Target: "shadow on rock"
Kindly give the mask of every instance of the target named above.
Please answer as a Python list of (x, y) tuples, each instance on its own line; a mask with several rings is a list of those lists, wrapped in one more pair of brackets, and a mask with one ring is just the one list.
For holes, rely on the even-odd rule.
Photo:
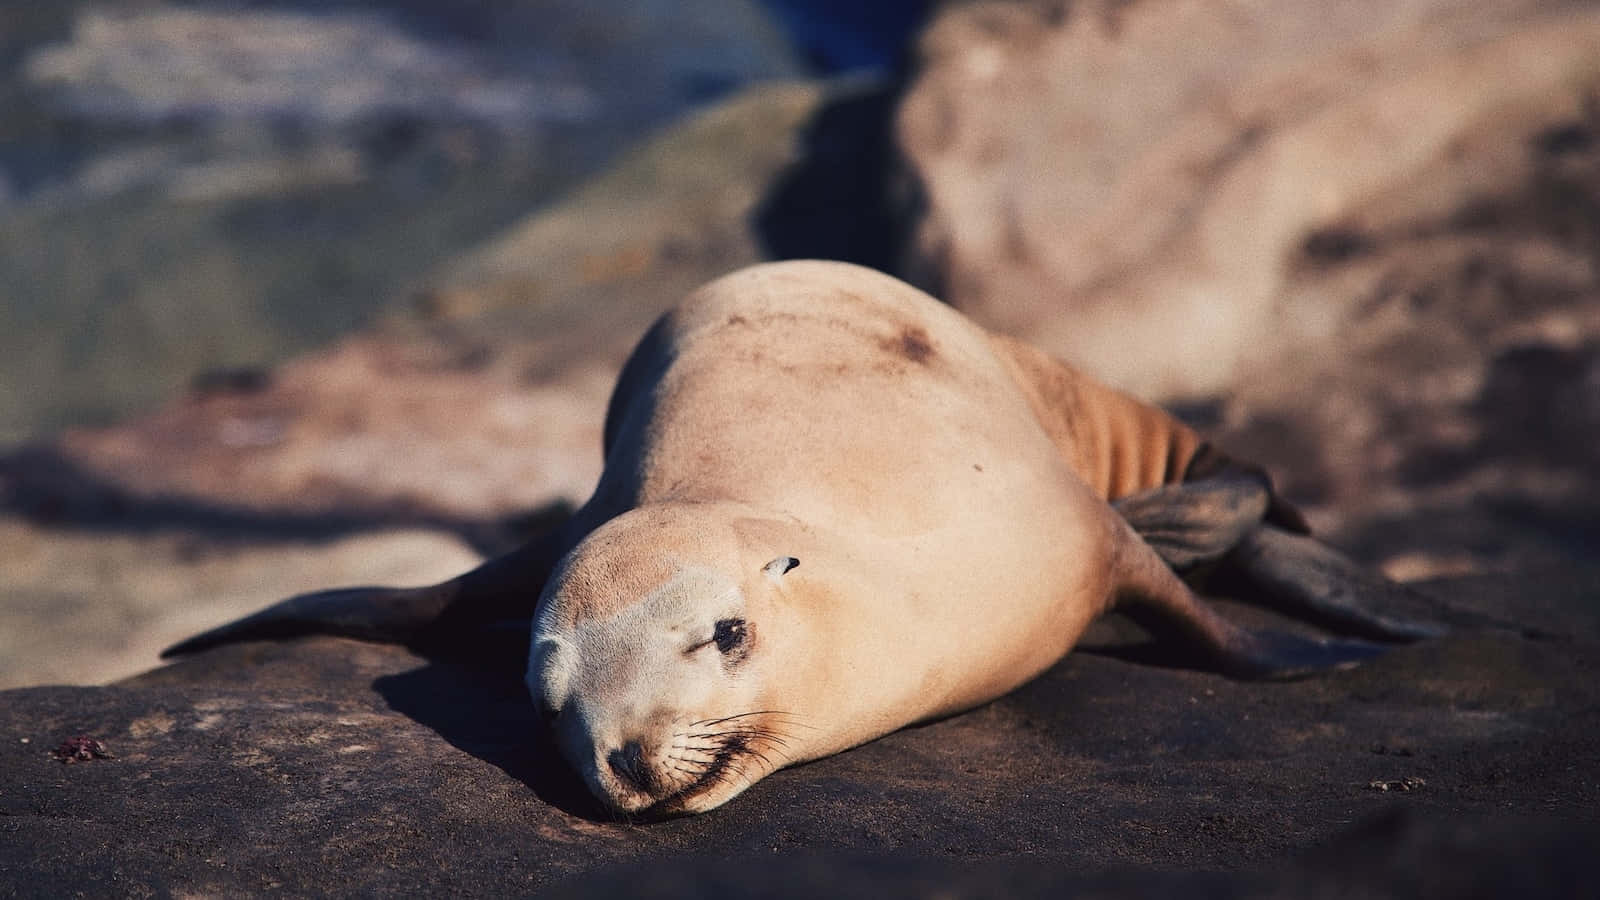
[(500, 519), (475, 520), (397, 504), (352, 504), (348, 510), (275, 510), (226, 505), (182, 496), (141, 496), (93, 472), (49, 446), (31, 446), (0, 456), (0, 512), (11, 512), (33, 523), (95, 531), (142, 532), (175, 529), (223, 540), (327, 540), (366, 532), (405, 527), (427, 528), (454, 534), (483, 555), (498, 555), (558, 526), (572, 511), (571, 503), (560, 501)]
[(394, 710), (433, 730), (456, 748), (494, 765), (529, 788), (541, 801), (569, 815), (595, 821), (609, 819), (562, 758), (546, 730), (541, 727), (521, 679), (499, 664), (491, 670), (447, 661), (434, 661), (417, 669), (376, 679), (372, 687)]
[(891, 84), (840, 91), (817, 112), (803, 133), (800, 159), (776, 180), (754, 213), (754, 226), (768, 254), (773, 259), (817, 258), (850, 262), (897, 274), (912, 224), (918, 220), (922, 201), (916, 181), (906, 176), (893, 142), (892, 128), (899, 91)]
[(1600, 828), (1541, 819), (1446, 819), (1397, 808), (1361, 822), (1324, 849), (1267, 872), (1168, 871), (1128, 865), (1096, 866), (1043, 854), (977, 861), (898, 854), (884, 855), (809, 853), (790, 854), (748, 853), (716, 860), (688, 856), (628, 865), (571, 879), (550, 892), (553, 897), (625, 896), (658, 898), (721, 897), (875, 897), (970, 896), (1019, 897), (1106, 896), (1233, 898), (1369, 897), (1373, 898), (1492, 897), (1573, 898), (1589, 896), (1593, 854), (1600, 845)]
[(1593, 436), (1600, 433), (1600, 341), (1590, 341), (1578, 347), (1564, 347), (1548, 343), (1529, 343), (1512, 346), (1494, 357), (1488, 368), (1484, 384), (1469, 410), (1480, 423), (1478, 440), (1451, 453), (1443, 450), (1415, 454), (1401, 467), (1401, 476), (1408, 485), (1430, 485), (1462, 478), (1481, 467), (1526, 466), (1539, 471), (1560, 472), (1564, 469), (1590, 479), (1600, 474), (1600, 465), (1592, 451)]

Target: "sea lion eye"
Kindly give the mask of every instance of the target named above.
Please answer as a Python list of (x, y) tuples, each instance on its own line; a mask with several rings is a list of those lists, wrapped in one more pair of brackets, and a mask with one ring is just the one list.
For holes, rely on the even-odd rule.
[(718, 621), (715, 625), (713, 641), (720, 653), (728, 654), (741, 645), (745, 640), (747, 631), (745, 619), (726, 619)]

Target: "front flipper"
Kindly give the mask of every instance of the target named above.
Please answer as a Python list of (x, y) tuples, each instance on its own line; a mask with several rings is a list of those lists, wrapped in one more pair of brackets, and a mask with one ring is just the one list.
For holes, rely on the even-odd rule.
[(366, 587), (325, 591), (291, 597), (259, 612), (188, 639), (162, 651), (163, 658), (189, 654), (222, 644), (259, 640), (277, 640), (313, 634), (337, 635), (377, 642), (404, 644), (422, 649), (447, 648), (476, 641), (474, 637), (504, 630), (505, 623), (529, 622), (540, 594), (565, 545), (553, 534), (490, 561), (457, 578), (433, 586), (414, 588)]
[(1332, 548), (1308, 536), (1292, 534), (1267, 524), (1251, 531), (1219, 566), (1214, 580), (1229, 593), (1326, 626), (1344, 633), (1383, 641), (1410, 642), (1440, 636), (1446, 632), (1441, 625), (1408, 621), (1375, 610), (1418, 604), (1418, 593), (1350, 560)]
[(332, 590), (294, 596), (246, 617), (189, 638), (162, 651), (163, 658), (187, 655), (224, 644), (260, 640), (278, 640), (313, 634), (327, 634), (385, 643), (410, 643), (439, 615), (452, 591), (453, 581), (428, 587), (411, 589), (368, 587)]

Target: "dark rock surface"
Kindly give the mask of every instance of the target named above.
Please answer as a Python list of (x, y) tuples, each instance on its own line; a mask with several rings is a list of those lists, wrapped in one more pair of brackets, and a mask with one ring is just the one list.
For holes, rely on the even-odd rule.
[[(1426, 612), (1455, 626), (1450, 637), (1394, 652), (1357, 670), (1286, 684), (1250, 684), (1102, 652), (1077, 652), (1036, 681), (990, 705), (767, 778), (721, 811), (648, 825), (601, 820), (541, 739), (518, 677), (515, 648), (487, 649), (473, 665), (336, 639), (227, 647), (105, 688), (26, 688), (0, 694), (0, 879), (20, 894), (454, 893), (490, 896), (533, 889), (660, 896), (803, 894), (809, 889), (867, 894), (1052, 895), (1066, 884), (1091, 894), (1184, 890), (1202, 896), (1490, 896), (1513, 881), (1536, 896), (1578, 896), (1600, 842), (1600, 574), (1433, 582)], [(79, 734), (99, 739), (116, 758), (64, 765), (48, 751)], [(1127, 650), (1110, 627), (1096, 636), (1102, 651)], [(1230, 606), (1230, 614), (1257, 619), (1262, 613)]]

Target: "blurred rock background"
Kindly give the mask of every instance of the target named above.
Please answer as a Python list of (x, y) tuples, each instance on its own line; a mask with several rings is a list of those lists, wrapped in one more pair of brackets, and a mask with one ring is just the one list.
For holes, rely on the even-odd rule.
[[(0, 3), (0, 455), (0, 508), (0, 684), (97, 681), (149, 667), (158, 644), (200, 622), (316, 582), (437, 579), (467, 566), (496, 520), (577, 497), (597, 470), (598, 417), (618, 355), (660, 299), (760, 255), (736, 219), (793, 151), (793, 134), (820, 91), (806, 80), (841, 70), (883, 69), (921, 4), (883, 4), (836, 28), (807, 5), (729, 0), (606, 3), (530, 0), (182, 4), (114, 1), (107, 3)], [(668, 242), (687, 271), (658, 287), (640, 262)], [(509, 264), (550, 280), (478, 284)], [(505, 261), (523, 231), (536, 256)], [(627, 297), (606, 293), (619, 278), (638, 287)], [(382, 537), (415, 524), (434, 531)], [(617, 311), (586, 310), (597, 297)]]
[(363, 581), (422, 582), (445, 577), (545, 526), (584, 495), (598, 471), (599, 423), (615, 369), (652, 317), (698, 283), (764, 257), (829, 256), (881, 267), (1191, 419), (1237, 453), (1261, 460), (1334, 542), (1400, 578), (1593, 567), (1600, 530), (1600, 7), (1552, 2), (1158, 2), (740, 3), (430, 2), (181, 4), (0, 2), (0, 624), (0, 685), (98, 682), (144, 670), (162, 644), (299, 590)]
[(394, 2), (184, 4), (133, 2), (0, 5), (0, 64), (5, 67), (0, 106), (5, 240), (0, 275), (8, 290), (0, 327), (0, 439), (12, 440), (68, 424), (104, 424), (158, 404), (198, 371), (268, 364), (326, 342), (365, 322), (427, 270), (511, 224), (655, 129), (753, 82), (801, 76), (799, 58), (762, 8), (744, 0), (678, 3), (480, 2)]

